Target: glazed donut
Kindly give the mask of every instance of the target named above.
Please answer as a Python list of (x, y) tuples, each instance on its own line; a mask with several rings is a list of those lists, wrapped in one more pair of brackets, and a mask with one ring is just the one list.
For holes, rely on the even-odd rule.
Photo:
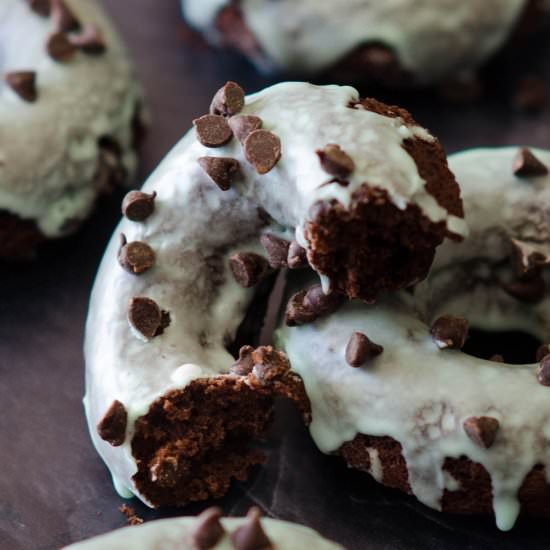
[(369, 472), (377, 481), (415, 495), (425, 505), (448, 512), (494, 514), (501, 530), (511, 529), (521, 509), (528, 515), (550, 517), (550, 429), (550, 347), (542, 346), (532, 364), (502, 364), (503, 358), (481, 359), (460, 351), (470, 325), (486, 331), (520, 330), (533, 334), (544, 343), (550, 341), (550, 298), (545, 289), (550, 276), (542, 269), (550, 263), (550, 151), (505, 148), (473, 150), (450, 157), (449, 163), (460, 184), (470, 235), (462, 244), (447, 242), (438, 250), (430, 275), (411, 292), (402, 292), (382, 299), (374, 306), (350, 304), (320, 323), (280, 329), (277, 340), (305, 384), (312, 411), (311, 435), (322, 452), (341, 454), (349, 466)]
[[(290, 397), (307, 413), (302, 382), (290, 369), (285, 356), (269, 347), (243, 347), (236, 365), (225, 347), (232, 342), (253, 295), (252, 286), (281, 266), (297, 267), (309, 263), (322, 277), (328, 296), (320, 292), (308, 294), (309, 316), (326, 314), (342, 302), (336, 293), (371, 300), (381, 292), (410, 285), (426, 275), (436, 247), (446, 234), (457, 239), (465, 232), (458, 187), (448, 168), (441, 145), (403, 110), (360, 98), (354, 88), (333, 86), (319, 87), (304, 83), (282, 83), (245, 98), (242, 88), (230, 81), (214, 96), (210, 113), (194, 121), (195, 129), (187, 133), (139, 191), (131, 192), (123, 202), (124, 216), (107, 250), (94, 286), (86, 332), (86, 411), (94, 444), (110, 469), (121, 495), (134, 493), (152, 506), (174, 505), (224, 494), (231, 478), (243, 479), (249, 466), (261, 460), (257, 451), (248, 449), (247, 441), (261, 438), (270, 420), (274, 396)], [(295, 322), (300, 322), (301, 304), (296, 304)], [(392, 265), (400, 270), (389, 276)]]
[(380, 80), (393, 85), (426, 85), (449, 79), (456, 80), (474, 76), (477, 69), (506, 43), (528, 9), (539, 3), (528, 0), (491, 0), (483, 2), (469, 0), (458, 3), (452, 0), (439, 1), (397, 0), (374, 2), (363, 0), (344, 0), (335, 10), (333, 2), (322, 0), (303, 0), (298, 3), (292, 0), (182, 0), (184, 14), (188, 22), (214, 43), (235, 47), (245, 53), (259, 68), (302, 75), (313, 75), (337, 69), (339, 74), (346, 72), (356, 80)]
[(246, 518), (221, 518), (221, 509), (209, 508), (197, 517), (183, 517), (152, 521), (140, 526), (131, 526), (66, 547), (66, 550), (99, 550), (107, 548), (111, 550), (147, 550), (175, 548), (182, 550), (209, 550), (222, 549), (247, 550), (276, 548), (278, 550), (301, 550), (308, 548), (323, 550), (343, 550), (343, 547), (324, 538), (314, 530), (298, 524), (267, 518), (261, 518), (258, 509), (252, 507)]
[(122, 43), (103, 10), (95, 0), (84, 2), (57, 0), (3, 0), (0, 5), (0, 205), (0, 258), (28, 256), (40, 241), (65, 235), (74, 230), (89, 214), (99, 193), (108, 191), (113, 185), (124, 182), (132, 176), (136, 165), (134, 148), (139, 129), (142, 94)]

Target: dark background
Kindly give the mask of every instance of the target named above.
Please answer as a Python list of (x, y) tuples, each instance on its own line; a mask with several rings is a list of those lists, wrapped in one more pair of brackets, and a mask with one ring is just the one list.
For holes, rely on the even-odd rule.
[[(124, 525), (126, 519), (117, 509), (123, 501), (114, 493), (109, 475), (90, 443), (82, 411), (83, 377), (82, 340), (88, 297), (102, 251), (118, 218), (120, 195), (101, 202), (97, 212), (77, 236), (47, 247), (35, 263), (0, 266), (0, 550), (50, 549)], [(307, 523), (352, 549), (549, 549), (550, 535), (543, 522), (521, 520), (512, 533), (499, 533), (490, 519), (449, 517), (429, 510), (408, 497), (381, 488), (365, 475), (347, 470), (339, 459), (323, 456), (314, 447), (296, 415), (282, 406), (268, 449), (268, 464), (244, 484), (236, 484), (221, 504), (227, 514), (243, 514), (251, 503), (257, 503), (273, 516)], [(127, 40), (146, 88), (153, 122), (145, 144), (140, 183), (190, 125), (191, 119), (206, 112), (213, 92), (228, 79), (236, 80), (250, 93), (270, 83), (236, 54), (211, 50), (182, 26), (176, 0), (104, 1)], [(550, 71), (546, 63), (550, 55), (550, 38), (543, 36), (531, 44), (529, 52), (511, 49), (490, 73), (489, 93), (475, 106), (447, 106), (430, 94), (378, 94), (379, 98), (396, 102), (411, 109), (417, 120), (439, 136), (449, 152), (475, 146), (517, 144), (550, 147), (550, 109), (536, 115), (521, 114), (509, 102), (519, 74), (540, 74), (550, 83)], [(138, 514), (147, 519), (169, 515), (198, 512), (204, 505), (159, 514), (132, 500)]]

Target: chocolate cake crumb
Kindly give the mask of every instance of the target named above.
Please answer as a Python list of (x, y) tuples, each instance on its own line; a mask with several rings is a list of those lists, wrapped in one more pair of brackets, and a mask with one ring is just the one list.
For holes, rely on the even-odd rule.
[(538, 177), (547, 175), (549, 172), (548, 167), (537, 158), (529, 148), (521, 148), (514, 159), (513, 164), (513, 172), (516, 176), (524, 178)]
[(223, 538), (225, 531), (220, 521), (222, 514), (222, 510), (217, 507), (210, 507), (202, 512), (197, 518), (197, 524), (194, 529), (191, 537), (194, 549), (199, 550), (209, 550), (215, 547), (219, 541)]
[(266, 130), (259, 129), (253, 131), (248, 135), (243, 144), (245, 156), (247, 160), (255, 169), (258, 174), (262, 175), (268, 173), (277, 163), (281, 156), (281, 143), (279, 138), (274, 134)]
[(490, 448), (494, 444), (500, 425), (497, 419), (491, 417), (484, 416), (480, 417), (469, 417), (464, 421), (463, 426), (466, 435), (477, 445), (484, 448)]
[(155, 253), (153, 250), (147, 243), (139, 241), (135, 241), (127, 243), (124, 235), (121, 235), (121, 243), (122, 245), (118, 253), (118, 260), (120, 265), (128, 272), (137, 275), (143, 273), (148, 270), (154, 265), (156, 257)]
[(170, 324), (170, 318), (169, 313), (161, 309), (155, 301), (149, 298), (141, 296), (137, 296), (130, 299), (128, 311), (128, 320), (131, 326), (148, 340), (162, 333), (166, 327)]
[(28, 3), (31, 9), (36, 13), (44, 17), (48, 17), (51, 12), (51, 4), (50, 0), (28, 0)]
[(245, 376), (249, 374), (252, 370), (254, 366), (254, 360), (252, 355), (254, 348), (249, 345), (245, 345), (240, 348), (239, 353), (239, 357), (233, 364), (230, 368), (230, 372), (241, 376)]
[(540, 77), (530, 75), (522, 78), (520, 80), (513, 98), (513, 103), (515, 107), (523, 111), (530, 112), (537, 112), (543, 110), (547, 103), (548, 99), (548, 92), (546, 82)]
[(249, 510), (247, 517), (247, 522), (243, 525), (237, 528), (231, 535), (231, 540), (235, 550), (268, 550), (274, 547), (262, 528), (260, 521), (261, 514), (258, 508), (254, 507)]
[(111, 405), (100, 422), (97, 424), (97, 432), (100, 438), (114, 446), (119, 446), (124, 443), (126, 431), (128, 415), (125, 407), (120, 401), (115, 400)]
[(547, 355), (541, 359), (537, 369), (536, 376), (537, 374), (537, 379), (541, 385), (546, 386), (550, 386), (550, 355)]
[(225, 157), (210, 157), (208, 156), (199, 158), (198, 162), (201, 167), (217, 186), (223, 191), (225, 191), (229, 189), (235, 177), (239, 172), (240, 165), (236, 159)]
[(340, 146), (336, 144), (328, 144), (322, 149), (316, 151), (320, 161), (322, 169), (329, 174), (341, 178), (346, 178), (355, 170), (355, 164), (352, 158), (340, 148)]
[(245, 92), (238, 84), (232, 81), (228, 81), (225, 85), (216, 92), (210, 106), (210, 113), (215, 115), (230, 116), (234, 115), (240, 112), (244, 106), (245, 102)]
[(546, 283), (541, 274), (537, 272), (531, 277), (526, 279), (522, 279), (506, 283), (501, 283), (501, 286), (504, 291), (511, 296), (520, 301), (533, 304), (539, 303), (544, 298), (546, 291)]
[(465, 343), (468, 334), (469, 324), (466, 318), (448, 315), (443, 315), (434, 322), (431, 328), (432, 337), (437, 346), (441, 349), (449, 348), (454, 349), (462, 349)]
[(306, 249), (299, 245), (297, 241), (293, 240), (290, 244), (288, 251), (287, 264), (289, 269), (300, 269), (309, 267)]
[(74, 35), (70, 35), (70, 40), (72, 44), (88, 55), (99, 55), (104, 53), (106, 49), (106, 44), (99, 30), (94, 26), (88, 25), (78, 34)]
[(46, 48), (49, 55), (55, 60), (61, 62), (67, 61), (73, 57), (76, 51), (76, 47), (72, 44), (63, 32), (55, 32), (50, 35), (46, 44)]
[(78, 31), (81, 27), (80, 23), (72, 11), (63, 0), (51, 0), (52, 8), (52, 14), (54, 22), (54, 26), (57, 30), (65, 32)]
[(268, 275), (270, 271), (268, 261), (263, 257), (258, 254), (251, 252), (240, 252), (232, 255), (229, 259), (229, 267), (235, 279), (239, 285), (245, 288), (249, 288), (255, 285), (261, 280)]
[(232, 130), (231, 129), (225, 118), (219, 115), (212, 115), (208, 114), (193, 120), (193, 124), (195, 127), (198, 141), (203, 145), (210, 148), (215, 148), (223, 146), (230, 141), (233, 136)]
[(253, 372), (256, 379), (260, 384), (264, 384), (273, 380), (276, 378), (280, 378), (286, 374), (290, 369), (290, 364), (288, 358), (285, 353), (274, 349), (272, 346), (261, 346), (252, 352)]
[(127, 523), (132, 526), (143, 524), (144, 520), (136, 515), (135, 510), (131, 507), (126, 504), (123, 504), (117, 509), (127, 517)]
[(373, 342), (364, 334), (360, 332), (354, 332), (350, 338), (346, 347), (345, 354), (346, 362), (351, 366), (356, 368), (361, 366), (366, 362), (381, 354), (385, 348)]
[(261, 118), (253, 115), (238, 115), (232, 117), (227, 121), (237, 139), (238, 139), (242, 145), (250, 133), (261, 128), (262, 124)]
[(265, 233), (260, 236), (260, 241), (267, 254), (269, 263), (272, 268), (277, 269), (287, 267), (288, 252), (289, 250), (290, 242), (271, 233)]
[(124, 198), (122, 204), (122, 214), (132, 221), (144, 221), (154, 212), (155, 204), (156, 192), (149, 194), (139, 191), (130, 191)]
[(550, 354), (550, 344), (545, 343), (547, 344), (543, 344), (537, 349), (536, 354), (536, 361), (539, 362), (545, 357)]
[(32, 71), (16, 71), (12, 72), (5, 73), (5, 81), (20, 98), (28, 102), (34, 102), (37, 100), (38, 96), (36, 85), (36, 72)]

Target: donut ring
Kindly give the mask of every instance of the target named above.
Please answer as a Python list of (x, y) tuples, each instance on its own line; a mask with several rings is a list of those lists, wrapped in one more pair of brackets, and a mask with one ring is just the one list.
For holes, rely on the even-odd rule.
[(502, 358), (480, 359), (449, 348), (461, 348), (468, 329), (462, 318), (484, 330), (527, 330), (544, 342), (550, 341), (550, 296), (544, 291), (550, 275), (540, 270), (550, 263), (550, 152), (506, 148), (473, 150), (450, 157), (449, 163), (461, 186), (470, 235), (462, 244), (445, 242), (439, 250), (429, 277), (410, 292), (379, 300), (375, 307), (350, 304), (323, 322), (279, 330), (278, 343), (285, 350), (294, 370), (302, 377), (312, 408), (311, 434), (321, 451), (340, 454), (350, 466), (370, 473), (377, 481), (415, 495), (424, 504), (450, 513), (495, 514), (498, 528), (511, 529), (520, 511), (528, 515), (550, 517), (550, 431), (548, 427), (550, 411), (550, 357), (547, 345), (538, 352), (540, 364), (516, 365), (502, 364)]
[[(236, 83), (228, 83), (215, 95), (210, 113), (194, 121), (195, 129), (182, 139), (141, 189), (127, 196), (123, 205), (125, 216), (106, 252), (94, 287), (86, 332), (86, 411), (94, 443), (111, 471), (120, 494), (135, 494), (153, 506), (175, 505), (224, 494), (232, 477), (243, 479), (249, 466), (261, 460), (257, 451), (248, 449), (248, 440), (261, 438), (271, 418), (273, 397), (282, 396), (295, 400), (307, 416), (307, 404), (301, 380), (290, 370), (285, 356), (269, 347), (243, 347), (237, 363), (227, 351), (253, 295), (252, 285), (277, 268), (289, 264), (296, 268), (308, 261), (322, 277), (329, 296), (319, 293), (307, 296), (319, 316), (340, 304), (339, 293), (372, 301), (379, 292), (408, 286), (426, 275), (436, 247), (446, 234), (457, 239), (465, 233), (459, 192), (440, 144), (405, 111), (360, 98), (352, 87), (319, 87), (303, 83), (282, 83), (246, 98)], [(380, 266), (398, 265), (401, 271), (393, 277), (380, 276)]]
[(0, 257), (16, 257), (29, 255), (40, 241), (65, 235), (73, 231), (89, 214), (98, 195), (129, 179), (136, 168), (135, 142), (138, 135), (142, 94), (121, 41), (101, 7), (95, 1), (83, 2), (55, 0), (4, 0), (0, 7), (0, 205)]
[(477, 69), (502, 47), (521, 23), (522, 16), (536, 7), (538, 1), (522, 0), (492, 0), (481, 3), (474, 0), (463, 1), (459, 5), (451, 0), (437, 2), (406, 0), (394, 0), (383, 2), (370, 2), (363, 0), (346, 0), (338, 4), (338, 9), (329, 1), (303, 0), (298, 4), (292, 0), (271, 1), (267, 0), (181, 0), (186, 20), (214, 43), (231, 46), (243, 52), (262, 70), (272, 70), (301, 75), (313, 75), (337, 70), (339, 74), (348, 74), (357, 81), (359, 73), (362, 79), (379, 80), (392, 85), (403, 86), (433, 84), (447, 79), (458, 80), (474, 77)]

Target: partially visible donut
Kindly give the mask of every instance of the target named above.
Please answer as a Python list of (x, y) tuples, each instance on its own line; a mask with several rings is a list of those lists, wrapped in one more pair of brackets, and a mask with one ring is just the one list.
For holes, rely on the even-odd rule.
[(301, 75), (312, 75), (334, 70), (352, 76), (354, 82), (377, 80), (396, 86), (433, 84), (448, 79), (458, 80), (474, 76), (478, 68), (506, 43), (520, 22), (524, 12), (540, 2), (536, 0), (467, 0), (458, 3), (452, 0), (434, 2), (430, 0), (387, 0), (383, 2), (360, 0), (340, 1), (336, 10), (334, 3), (326, 0), (277, 0), (181, 0), (186, 19), (215, 43), (232, 46), (242, 51), (260, 68)]
[[(319, 87), (304, 83), (282, 83), (245, 98), (242, 89), (231, 81), (216, 93), (210, 113), (194, 121), (195, 129), (186, 135), (138, 192), (131, 192), (122, 204), (125, 215), (108, 247), (94, 287), (86, 333), (86, 411), (94, 443), (110, 469), (121, 494), (135, 494), (153, 506), (179, 505), (224, 494), (232, 478), (244, 479), (249, 466), (262, 460), (248, 442), (262, 438), (269, 424), (275, 396), (292, 398), (307, 416), (307, 403), (300, 378), (290, 371), (286, 356), (268, 347), (243, 347), (236, 363), (227, 351), (252, 299), (255, 284), (283, 265), (297, 268), (310, 263), (321, 275), (330, 297), (320, 292), (306, 296), (320, 314), (342, 303), (341, 294), (372, 301), (381, 292), (411, 285), (426, 274), (436, 247), (446, 235), (459, 239), (464, 232), (460, 195), (440, 144), (403, 110), (360, 98), (354, 88), (333, 86)], [(389, 276), (392, 265), (400, 268)]]
[(135, 148), (141, 117), (142, 94), (124, 47), (103, 10), (95, 0), (80, 2), (72, 0), (3, 0), (0, 9), (0, 258), (11, 258), (29, 255), (40, 241), (65, 235), (73, 231), (89, 214), (98, 195), (131, 178), (136, 166)]
[(544, 267), (550, 265), (550, 151), (506, 148), (473, 150), (450, 157), (450, 165), (461, 187), (470, 234), (461, 244), (446, 242), (438, 251), (430, 275), (411, 292), (403, 292), (384, 299), (370, 307), (352, 303), (321, 322), (280, 330), (277, 341), (304, 382), (312, 410), (311, 434), (321, 451), (341, 454), (350, 466), (370, 473), (377, 481), (410, 493), (429, 506), (452, 513), (495, 514), (498, 527), (510, 530), (521, 510), (526, 515), (550, 517), (550, 429), (550, 348), (544, 345), (528, 365), (503, 364), (501, 356), (488, 361), (461, 352), (470, 325), (488, 331), (520, 330), (533, 334), (543, 342), (550, 342), (550, 296), (547, 290), (550, 274)]
[(139, 526), (126, 527), (88, 540), (65, 547), (65, 550), (146, 550), (174, 549), (183, 550), (213, 550), (217, 549), (252, 550), (274, 549), (281, 550), (301, 550), (308, 548), (315, 550), (344, 550), (341, 546), (326, 539), (310, 528), (294, 523), (268, 518), (261, 518), (258, 508), (250, 509), (246, 518), (222, 518), (221, 509), (209, 508), (197, 517), (182, 517), (152, 521)]

